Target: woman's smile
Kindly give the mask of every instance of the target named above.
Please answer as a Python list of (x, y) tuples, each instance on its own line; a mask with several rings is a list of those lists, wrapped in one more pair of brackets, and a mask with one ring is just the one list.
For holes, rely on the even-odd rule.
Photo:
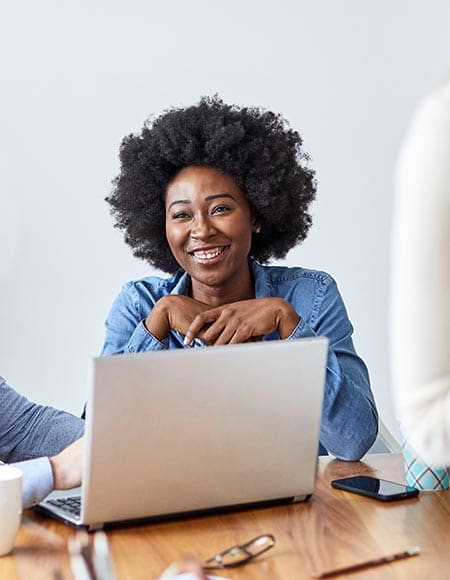
[(211, 265), (216, 263), (220, 261), (230, 246), (218, 246), (214, 247), (200, 249), (196, 249), (190, 252), (188, 252), (195, 260), (201, 264)]

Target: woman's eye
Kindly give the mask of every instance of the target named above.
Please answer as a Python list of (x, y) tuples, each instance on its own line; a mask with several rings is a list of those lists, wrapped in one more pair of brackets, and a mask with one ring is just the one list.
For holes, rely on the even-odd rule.
[(184, 219), (189, 217), (189, 215), (185, 212), (178, 212), (172, 215), (172, 219)]
[(218, 205), (220, 206), (215, 206), (212, 211), (213, 214), (218, 213), (222, 213), (230, 210), (230, 208), (228, 206), (224, 205)]

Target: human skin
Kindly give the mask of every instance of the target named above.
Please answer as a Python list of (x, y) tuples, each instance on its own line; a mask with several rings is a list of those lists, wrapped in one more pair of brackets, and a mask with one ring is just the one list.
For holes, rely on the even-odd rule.
[(203, 570), (199, 561), (193, 555), (185, 555), (177, 562), (172, 563), (164, 572), (160, 577), (159, 580), (168, 580), (177, 578), (179, 574), (184, 574), (189, 573), (198, 580), (209, 580), (206, 574)]
[(84, 442), (84, 437), (81, 437), (58, 454), (49, 458), (52, 469), (55, 489), (70, 489), (81, 485), (82, 466)]
[(177, 262), (191, 277), (192, 297), (170, 295), (159, 300), (145, 321), (146, 328), (162, 341), (173, 328), (186, 335), (186, 343), (190, 343), (195, 337), (201, 338), (208, 344), (228, 344), (258, 339), (262, 335), (277, 331), (282, 339), (288, 337), (301, 319), (288, 302), (280, 298), (263, 298), (255, 299), (253, 282), (248, 262), (252, 236), (259, 230), (259, 225), (243, 192), (231, 177), (214, 169), (205, 167), (188, 167), (181, 171), (168, 186), (166, 194), (166, 235), (169, 246)]

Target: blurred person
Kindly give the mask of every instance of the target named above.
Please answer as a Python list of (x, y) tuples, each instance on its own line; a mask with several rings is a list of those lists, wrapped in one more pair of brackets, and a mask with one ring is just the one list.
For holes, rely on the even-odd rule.
[(399, 156), (396, 179), (396, 205), (394, 217), (392, 279), (391, 320), (393, 382), (397, 413), (407, 440), (424, 461), (430, 464), (450, 465), (450, 76), (446, 81), (421, 102), (412, 119)]
[(175, 580), (178, 578), (184, 578), (187, 580), (208, 580), (208, 576), (202, 568), (200, 561), (195, 557), (191, 555), (185, 555), (178, 561), (171, 564), (163, 573), (158, 580)]

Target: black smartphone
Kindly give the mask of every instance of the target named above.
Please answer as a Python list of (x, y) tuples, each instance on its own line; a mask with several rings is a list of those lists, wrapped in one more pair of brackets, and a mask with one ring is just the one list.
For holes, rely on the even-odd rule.
[(351, 492), (370, 497), (382, 501), (391, 501), (408, 498), (417, 497), (419, 493), (417, 489), (397, 483), (368, 476), (355, 476), (334, 480), (330, 483), (334, 488)]

